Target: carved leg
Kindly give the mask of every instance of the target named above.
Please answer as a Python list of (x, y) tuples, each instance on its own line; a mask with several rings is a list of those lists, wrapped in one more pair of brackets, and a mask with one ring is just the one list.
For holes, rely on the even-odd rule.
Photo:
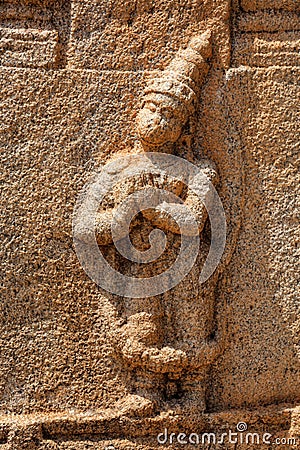
[(130, 317), (126, 325), (123, 326), (120, 333), (119, 346), (122, 356), (128, 365), (132, 368), (140, 368), (155, 373), (181, 373), (186, 367), (188, 362), (185, 352), (166, 346), (159, 349), (159, 333), (157, 329), (157, 324), (152, 319), (151, 314), (141, 313)]
[(160, 413), (165, 383), (165, 376), (161, 374), (157, 374), (146, 371), (142, 369), (131, 370), (129, 385), (130, 393), (123, 398), (115, 405), (115, 409), (122, 415), (129, 417), (150, 417)]

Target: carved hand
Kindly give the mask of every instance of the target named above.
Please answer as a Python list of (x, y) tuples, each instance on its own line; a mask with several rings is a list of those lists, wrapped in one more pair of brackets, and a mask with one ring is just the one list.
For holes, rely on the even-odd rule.
[(142, 360), (147, 368), (152, 372), (161, 373), (166, 373), (179, 374), (188, 366), (188, 361), (186, 353), (180, 350), (175, 349), (170, 347), (163, 347), (162, 349), (150, 348), (145, 350), (142, 356)]
[[(115, 223), (119, 222), (123, 223), (130, 222), (130, 223), (130, 229), (137, 223), (135, 218), (131, 223), (128, 217), (128, 211), (121, 211), (119, 209), (117, 215), (114, 215), (115, 209), (111, 209), (106, 211), (98, 213), (96, 217), (95, 224), (95, 231), (98, 245), (108, 245), (113, 242), (111, 226), (114, 221)], [(118, 238), (121, 239), (127, 235), (127, 231), (126, 227), (122, 227), (118, 233)]]
[(185, 352), (169, 347), (164, 347), (160, 349), (153, 347), (147, 347), (139, 342), (128, 339), (125, 345), (122, 349), (122, 355), (131, 366), (136, 367), (140, 367), (156, 373), (166, 373), (179, 374), (188, 366), (188, 359)]
[(188, 236), (193, 236), (199, 233), (199, 229), (201, 231), (207, 218), (207, 214), (205, 208), (198, 209), (196, 214), (192, 211), (192, 215), (198, 226), (196, 231), (190, 216), (186, 212), (186, 208), (184, 205), (175, 203), (168, 203), (164, 202), (154, 209), (150, 209), (143, 212), (143, 216), (150, 220), (155, 227), (177, 234), (182, 234)]

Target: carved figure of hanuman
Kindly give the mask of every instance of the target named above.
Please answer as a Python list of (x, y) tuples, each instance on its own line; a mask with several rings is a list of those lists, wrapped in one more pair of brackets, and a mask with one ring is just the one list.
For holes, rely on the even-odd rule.
[[(214, 335), (215, 279), (210, 280), (203, 285), (199, 285), (199, 275), (209, 248), (209, 239), (203, 238), (203, 231), (207, 221), (207, 212), (201, 200), (180, 181), (153, 173), (125, 180), (122, 184), (115, 186), (113, 194), (98, 213), (96, 227), (97, 241), (112, 264), (124, 273), (136, 276), (147, 276), (159, 273), (173, 262), (180, 245), (180, 231), (175, 218), (183, 213), (177, 203), (165, 203), (141, 212), (131, 223), (131, 242), (140, 250), (148, 249), (148, 234), (155, 228), (161, 228), (166, 234), (168, 243), (165, 252), (158, 260), (147, 265), (130, 264), (115, 251), (112, 244), (111, 225), (114, 210), (129, 194), (149, 186), (170, 191), (182, 199), (192, 212), (197, 221), (200, 237), (200, 250), (198, 260), (188, 276), (175, 288), (164, 294), (155, 297), (138, 299), (122, 298), (115, 300), (118, 312), (112, 336), (124, 366), (130, 375), (131, 392), (122, 404), (139, 415), (153, 414), (166, 408), (205, 411), (205, 388), (208, 368), (220, 351), (221, 345)], [(142, 102), (142, 106), (137, 116), (137, 130), (140, 141), (139, 148), (135, 148), (135, 152), (159, 152), (170, 153), (188, 159), (199, 167), (213, 184), (217, 184), (218, 176), (214, 165), (210, 160), (196, 158), (192, 151), (192, 139), (201, 89), (210, 68), (209, 60), (212, 52), (210, 34), (207, 32), (192, 39), (186, 49), (180, 50), (165, 70), (147, 83)]]

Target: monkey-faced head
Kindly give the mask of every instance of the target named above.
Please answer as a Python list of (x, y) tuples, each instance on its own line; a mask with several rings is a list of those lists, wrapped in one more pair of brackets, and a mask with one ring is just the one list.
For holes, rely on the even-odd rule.
[(137, 131), (142, 142), (148, 146), (158, 147), (168, 143), (173, 143), (178, 140), (182, 132), (182, 130), (188, 119), (189, 115), (186, 107), (175, 98), (165, 93), (157, 93), (153, 92), (146, 95), (143, 100), (142, 107), (137, 117)]

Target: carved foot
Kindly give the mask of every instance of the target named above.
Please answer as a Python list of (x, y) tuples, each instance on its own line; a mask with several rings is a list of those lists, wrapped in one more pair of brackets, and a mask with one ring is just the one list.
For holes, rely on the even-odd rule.
[(154, 415), (155, 411), (155, 402), (149, 399), (142, 396), (138, 395), (129, 394), (124, 398), (119, 401), (114, 405), (114, 409), (121, 413), (121, 415), (128, 417), (134, 417), (138, 418), (145, 417), (150, 417)]

